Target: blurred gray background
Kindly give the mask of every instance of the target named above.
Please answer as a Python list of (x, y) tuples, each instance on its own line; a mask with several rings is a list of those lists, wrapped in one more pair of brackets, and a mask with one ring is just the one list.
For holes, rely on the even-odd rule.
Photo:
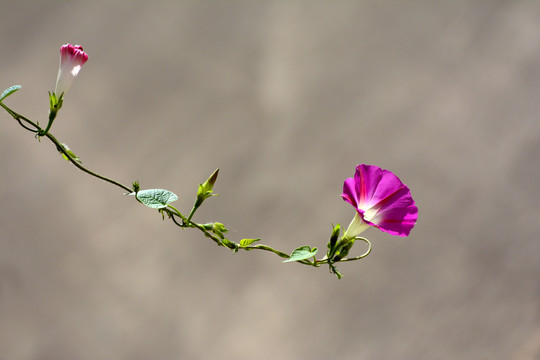
[(87, 167), (126, 184), (138, 179), (143, 188), (166, 188), (180, 195), (177, 207), (188, 213), (198, 185), (218, 167), (222, 169), (215, 190), (221, 196), (210, 199), (196, 215), (198, 222), (221, 221), (231, 228), (231, 240), (260, 236), (265, 243), (285, 251), (307, 244), (324, 249), (333, 223), (348, 224), (355, 210), (340, 198), (343, 181), (360, 163), (375, 164), (395, 172), (411, 189), (420, 211), (418, 224), (408, 238), (393, 237), (372, 228), (365, 233), (375, 248), (365, 260), (340, 266), (345, 278), (339, 281), (325, 269), (280, 263), (281, 259), (271, 253), (229, 253), (194, 231), (182, 231), (113, 186), (88, 177), (63, 160), (48, 141), (38, 142), (3, 110), (0, 114), (0, 359), (416, 359), (540, 359), (540, 191), (540, 1), (365, 1), (361, 2), (291, 1), (2, 1), (0, 9), (0, 87), (22, 84), (24, 88), (5, 102), (30, 118), (45, 123), (48, 109), (47, 91), (54, 89), (61, 45), (68, 42), (83, 45), (90, 58), (68, 94), (52, 132), (79, 155)]

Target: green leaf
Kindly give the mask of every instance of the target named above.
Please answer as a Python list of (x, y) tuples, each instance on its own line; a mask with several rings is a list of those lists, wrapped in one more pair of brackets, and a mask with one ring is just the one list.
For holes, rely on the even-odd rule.
[[(82, 163), (82, 162), (65, 143), (61, 143), (62, 148), (70, 155), (72, 159), (80, 163)], [(70, 161), (67, 156), (63, 153), (61, 152), (62, 157), (66, 160), (69, 161)]]
[(0, 96), (0, 101), (4, 100), (6, 98), (17, 91), (18, 90), (23, 86), (19, 85), (14, 85), (5, 90)]
[(259, 238), (255, 239), (242, 239), (239, 244), (241, 248), (242, 247), (245, 247), (250, 245), (256, 242), (262, 240)]
[(136, 198), (143, 204), (151, 208), (157, 209), (164, 208), (170, 203), (178, 200), (178, 196), (170, 191), (162, 189), (149, 189), (147, 190), (141, 190), (136, 193)]
[(294, 250), (289, 258), (289, 259), (282, 261), (283, 263), (304, 260), (314, 256), (317, 252), (318, 250), (315, 246), (312, 250), (309, 246), (303, 246)]

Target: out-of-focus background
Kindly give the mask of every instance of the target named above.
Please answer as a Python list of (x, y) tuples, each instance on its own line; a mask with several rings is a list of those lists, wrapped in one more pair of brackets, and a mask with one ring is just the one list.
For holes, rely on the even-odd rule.
[(46, 139), (40, 143), (2, 110), (0, 116), (0, 360), (53, 359), (483, 359), (540, 360), (540, 2), (513, 1), (390, 1), (336, 2), (314, 1), (117, 1), (2, 1), (0, 11), (0, 87), (22, 84), (23, 88), (5, 102), (30, 118), (45, 123), (48, 109), (47, 91), (54, 89), (60, 45), (67, 42), (83, 45), (90, 57), (68, 95), (51, 132), (73, 149), (87, 167), (126, 184), (138, 179), (143, 188), (166, 188), (181, 196), (176, 206), (188, 213), (198, 185), (218, 167), (222, 169), (215, 190), (221, 196), (210, 199), (196, 215), (197, 222), (221, 221), (231, 228), (231, 240), (261, 236), (263, 242), (287, 252), (306, 243), (324, 250), (333, 223), (348, 224), (355, 211), (340, 198), (342, 184), (359, 163), (375, 164), (395, 172), (411, 189), (419, 208), (419, 220), (409, 238), (394, 237), (371, 228), (365, 233), (375, 248), (366, 260), (339, 266), (345, 276), (340, 282), (325, 269), (282, 263), (271, 253), (229, 253), (194, 231), (182, 231), (113, 186), (93, 179), (66, 163)]

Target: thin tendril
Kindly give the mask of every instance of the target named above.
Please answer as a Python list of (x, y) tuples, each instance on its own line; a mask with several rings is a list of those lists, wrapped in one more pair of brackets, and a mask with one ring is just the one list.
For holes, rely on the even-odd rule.
[(357, 260), (361, 259), (367, 256), (371, 253), (372, 248), (372, 244), (371, 243), (368, 239), (361, 237), (356, 237), (356, 240), (361, 240), (368, 244), (368, 248), (365, 253), (359, 256), (351, 258), (345, 258), (340, 260), (340, 262), (354, 261)]
[(23, 123), (19, 117), (17, 117), (17, 120), (22, 127), (31, 132), (37, 133), (40, 131), (38, 130), (32, 129), (28, 127)]

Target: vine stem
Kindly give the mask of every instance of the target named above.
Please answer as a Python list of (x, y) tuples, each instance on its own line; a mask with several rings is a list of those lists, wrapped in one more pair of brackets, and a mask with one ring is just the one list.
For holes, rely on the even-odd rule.
[[(116, 181), (96, 173), (88, 169), (83, 166), (78, 162), (66, 151), (64, 147), (52, 134), (47, 131), (44, 136), (48, 138), (56, 147), (58, 151), (62, 153), (72, 164), (82, 171), (92, 176), (115, 185), (129, 192), (133, 192), (131, 188)], [(23, 116), (15, 112), (2, 103), (0, 101), (0, 106), (1, 106), (16, 120), (17, 120), (22, 127), (29, 131), (35, 132), (37, 137), (40, 137), (44, 130), (38, 124)], [(28, 127), (23, 124), (23, 121), (29, 124), (35, 128), (35, 130)]]
[[(178, 227), (185, 228), (197, 228), (207, 237), (214, 241), (217, 245), (229, 247), (235, 251), (242, 250), (248, 251), (255, 250), (260, 250), (274, 253), (282, 258), (289, 259), (290, 255), (266, 245), (261, 244), (242, 246), (227, 239), (225, 239), (208, 230), (205, 226), (192, 221), (191, 219), (198, 207), (201, 205), (196, 202), (187, 219), (178, 209), (168, 203), (166, 208), (159, 209), (167, 214)], [(119, 182), (96, 173), (88, 169), (70, 155), (64, 145), (58, 141), (54, 135), (46, 130), (42, 129), (39, 124), (12, 110), (0, 101), (0, 106), (6, 110), (23, 128), (36, 134), (36, 138), (46, 137), (54, 144), (59, 152), (63, 154), (65, 158), (80, 170), (92, 176), (104, 181), (112, 184), (132, 194), (133, 189)], [(336, 262), (331, 262), (325, 257), (319, 260), (314, 257), (312, 261), (306, 259), (295, 261), (302, 264), (317, 267), (323, 264), (328, 264), (332, 267), (334, 263), (341, 262), (355, 261), (363, 258), (370, 254), (372, 247), (370, 241), (361, 237), (357, 237), (356, 240), (363, 240), (368, 246), (367, 251), (360, 256), (342, 259)], [(179, 217), (183, 222), (178, 222), (175, 217)]]
[[(271, 252), (283, 258), (287, 259), (291, 256), (290, 255), (275, 249), (269, 246), (261, 244), (256, 244), (258, 245), (250, 245), (239, 248), (247, 251), (254, 250), (262, 250)], [(308, 260), (299, 260), (295, 262), (301, 263), (305, 265), (317, 266), (316, 262), (312, 262)]]
[(84, 167), (78, 162), (66, 151), (62, 145), (51, 133), (47, 132), (45, 136), (51, 140), (56, 146), (58, 151), (65, 155), (68, 160), (75, 166), (84, 172), (88, 174), (97, 178), (115, 185), (129, 192), (133, 192), (131, 188), (116, 181), (96, 173)]

